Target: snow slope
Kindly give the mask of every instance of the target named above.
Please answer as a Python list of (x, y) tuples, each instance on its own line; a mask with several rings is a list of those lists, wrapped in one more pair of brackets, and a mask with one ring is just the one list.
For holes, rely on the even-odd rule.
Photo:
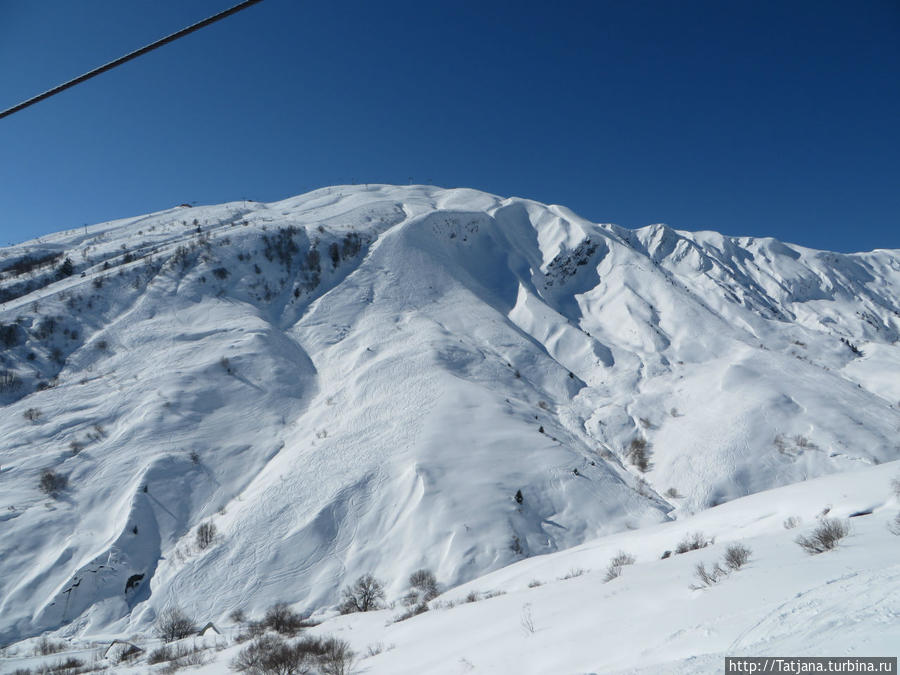
[[(199, 619), (221, 621), (237, 607), (255, 615), (278, 600), (317, 612), (334, 604), (347, 581), (370, 570), (388, 581), (388, 596), (398, 597), (411, 570), (429, 566), (451, 588), (530, 556), (553, 553), (605, 535), (632, 536), (744, 495), (898, 459), (900, 334), (900, 251), (839, 255), (766, 240), (680, 232), (658, 225), (635, 231), (587, 222), (566, 209), (476, 192), (417, 186), (342, 186), (270, 204), (247, 202), (172, 210), (61, 233), (0, 251), (0, 404), (0, 646), (51, 629), (69, 636), (145, 632), (166, 605), (187, 605)], [(37, 490), (42, 470), (68, 475), (69, 487), (53, 498)], [(200, 551), (193, 535), (203, 521), (218, 529), (214, 545)], [(635, 467), (629, 449), (644, 439), (646, 473)]]
[[(673, 522), (607, 536), (564, 551), (526, 559), (447, 591), (430, 603), (431, 611), (398, 622), (402, 608), (328, 618), (307, 633), (347, 640), (356, 655), (353, 673), (402, 675), (424, 673), (723, 673), (725, 656), (900, 656), (900, 564), (897, 560), (899, 500), (893, 482), (900, 474), (900, 461), (883, 465), (845, 472), (748, 496)], [(57, 663), (72, 655), (101, 669), (115, 663), (101, 657), (111, 636), (96, 635), (97, 642), (77, 640), (70, 650), (58, 656), (31, 656), (33, 642), (16, 645), (0, 663), (0, 671)], [(230, 672), (229, 663), (248, 643), (232, 642), (242, 629), (227, 620), (218, 624), (223, 634), (210, 639), (186, 638), (186, 647), (228, 645), (224, 650), (207, 650), (196, 673), (214, 675)], [(850, 534), (833, 550), (815, 556), (805, 553), (794, 541), (817, 527), (824, 516), (848, 523)], [(694, 571), (698, 562), (710, 569), (734, 543), (750, 549), (749, 563), (709, 587), (701, 588)], [(618, 577), (606, 582), (606, 570), (612, 557), (622, 550), (635, 557)], [(698, 531), (709, 545), (696, 551), (660, 557)], [(115, 672), (127, 675), (149, 672), (143, 656), (135, 663), (114, 665)], [(148, 652), (159, 642), (142, 642)]]

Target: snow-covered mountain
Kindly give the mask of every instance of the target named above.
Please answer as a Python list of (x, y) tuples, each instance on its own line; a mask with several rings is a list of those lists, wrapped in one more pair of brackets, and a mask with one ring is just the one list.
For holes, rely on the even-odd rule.
[[(531, 556), (559, 551), (608, 535), (653, 527), (750, 494), (900, 458), (900, 250), (838, 255), (775, 241), (676, 231), (661, 225), (634, 230), (590, 223), (565, 208), (471, 191), (417, 186), (342, 186), (270, 204), (242, 202), (169, 211), (65, 232), (0, 250), (0, 551), (0, 646), (54, 628), (71, 635), (145, 632), (165, 606), (188, 605), (198, 618), (221, 621), (235, 608), (257, 615), (278, 600), (316, 612), (337, 603), (341, 586), (367, 571), (387, 580), (388, 597), (398, 597), (411, 570), (431, 567), (444, 587), (454, 587)], [(213, 523), (214, 542), (201, 550), (195, 543), (197, 526)], [(69, 483), (51, 495), (54, 477)]]

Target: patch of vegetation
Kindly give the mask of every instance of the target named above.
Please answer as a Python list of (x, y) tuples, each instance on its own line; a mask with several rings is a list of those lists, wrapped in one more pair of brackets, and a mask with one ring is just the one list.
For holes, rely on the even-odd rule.
[(620, 551), (617, 555), (612, 558), (608, 566), (604, 580), (606, 582), (611, 581), (621, 575), (624, 566), (633, 564), (636, 561), (634, 556), (623, 551)]
[(381, 582), (371, 574), (366, 574), (359, 577), (352, 585), (345, 588), (342, 593), (344, 599), (339, 608), (342, 614), (371, 611), (379, 608), (385, 597), (383, 586)]
[(68, 487), (68, 476), (58, 473), (50, 469), (45, 469), (41, 474), (39, 485), (39, 489), (43, 492), (55, 498)]
[(849, 526), (844, 522), (835, 518), (826, 518), (808, 535), (801, 535), (795, 540), (798, 545), (811, 555), (822, 553), (836, 548), (840, 540), (849, 534)]
[(710, 542), (706, 540), (702, 532), (695, 532), (686, 536), (676, 547), (675, 552), (677, 554), (682, 554), (694, 550), (698, 550), (709, 545)]

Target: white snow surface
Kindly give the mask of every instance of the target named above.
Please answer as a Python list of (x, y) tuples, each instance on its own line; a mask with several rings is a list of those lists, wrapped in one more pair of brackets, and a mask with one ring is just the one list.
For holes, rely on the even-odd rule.
[[(315, 631), (339, 635), (364, 653), (367, 643), (397, 645), (360, 663), (370, 672), (536, 672), (602, 672), (635, 668), (705, 673), (725, 653), (851, 651), (897, 653), (898, 540), (885, 527), (898, 506), (889, 486), (900, 452), (900, 250), (839, 255), (776, 241), (677, 231), (660, 224), (636, 230), (588, 222), (562, 207), (460, 189), (373, 185), (331, 187), (277, 203), (241, 202), (168, 211), (59, 233), (0, 251), (0, 647), (48, 632), (75, 640), (149, 633), (160, 610), (178, 604), (202, 621), (226, 625), (232, 609), (256, 616), (279, 600), (322, 618), (331, 616), (342, 587), (366, 571), (384, 579), (389, 600), (402, 596), (410, 571), (428, 566), (448, 591), (440, 600), (462, 597), (474, 588), (508, 593), (384, 626), (397, 611), (329, 619)], [(826, 505), (839, 515), (873, 507), (873, 515), (855, 518), (848, 545), (818, 557), (804, 554), (781, 522), (795, 514), (809, 527)], [(747, 539), (754, 552), (752, 564), (704, 592), (688, 589), (695, 562), (712, 562), (731, 539)], [(659, 561), (685, 531), (699, 529), (716, 538), (715, 547)], [(602, 567), (621, 548), (638, 557), (621, 578), (604, 585)], [(69, 478), (55, 498), (37, 489), (47, 468)], [(648, 471), (635, 467), (628, 450), (635, 439), (646, 440)], [(203, 551), (195, 543), (196, 527), (213, 522), (216, 540)], [(524, 603), (534, 615), (535, 633), (522, 630)], [(555, 578), (580, 565), (591, 572), (563, 581)], [(229, 650), (207, 669), (225, 672)]]

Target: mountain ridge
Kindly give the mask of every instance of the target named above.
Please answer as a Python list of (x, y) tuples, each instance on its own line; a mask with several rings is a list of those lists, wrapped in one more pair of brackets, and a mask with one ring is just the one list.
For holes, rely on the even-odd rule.
[[(635, 230), (591, 223), (562, 207), (472, 191), (413, 186), (341, 186), (269, 204), (245, 203), (176, 209), (75, 230), (0, 250), (2, 353), (0, 396), (7, 412), (0, 426), (5, 561), (0, 566), (0, 643), (63, 627), (72, 632), (144, 630), (166, 604), (188, 601), (210, 619), (285, 599), (313, 610), (333, 604), (343, 583), (368, 570), (392, 579), (392, 594), (412, 569), (431, 566), (445, 584), (456, 585), (525, 557), (564, 549), (607, 534), (680, 517), (744, 495), (898, 457), (900, 386), (890, 376), (900, 365), (900, 250), (838, 255), (765, 239), (682, 232), (658, 224)], [(40, 473), (48, 468), (68, 476), (70, 487), (55, 500), (37, 491)], [(191, 541), (198, 524), (214, 522), (220, 535), (213, 546), (198, 552)]]

